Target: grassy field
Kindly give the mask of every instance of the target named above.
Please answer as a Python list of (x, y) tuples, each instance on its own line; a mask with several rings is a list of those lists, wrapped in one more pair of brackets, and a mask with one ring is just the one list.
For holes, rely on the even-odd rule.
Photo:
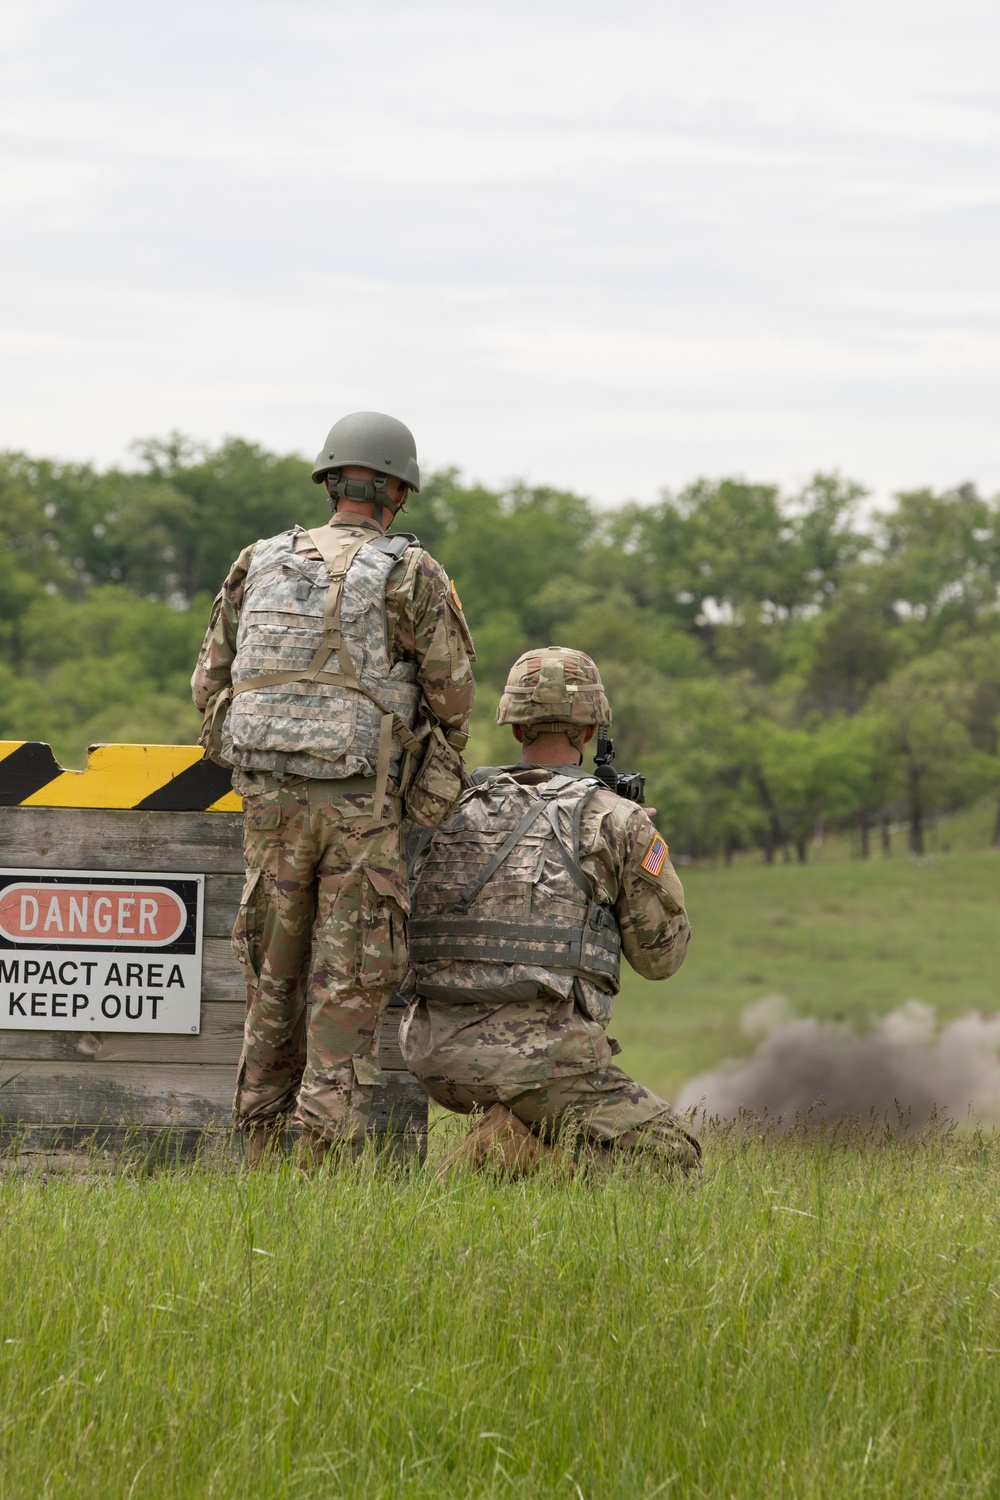
[(829, 1500), (833, 1497), (988, 1497), (1000, 1491), (1000, 1451), (994, 1402), (1000, 1401), (1000, 1156), (996, 1146), (969, 1133), (935, 1141), (895, 1143), (709, 1138), (705, 1183), (692, 1190), (641, 1177), (503, 1186), (476, 1179), (446, 1189), (424, 1171), (407, 1178), (364, 1162), (328, 1180), (298, 1181), (289, 1172), (243, 1180), (197, 1169), (143, 1178), (7, 1181), (0, 1189), (4, 1263), (0, 1309), (0, 1500), (214, 1497), (247, 1500), (520, 1497)]
[[(429, 1168), (404, 1172), (366, 1160), (336, 1176), (306, 1182), (288, 1170), (244, 1179), (206, 1165), (165, 1172), (0, 1180), (0, 1500), (172, 1500), (190, 1496), (227, 1500), (481, 1500), (567, 1496), (567, 1500), (828, 1500), (992, 1497), (1000, 1493), (1000, 1207), (1000, 1139), (968, 1131), (892, 1142), (866, 1135), (775, 1138), (708, 1129), (705, 1179), (697, 1189), (623, 1173), (602, 1181), (436, 1184)], [(737, 1023), (745, 1005), (780, 992), (798, 1012), (864, 1021), (917, 997), (947, 1016), (995, 1006), (1000, 855), (989, 851), (986, 813), (952, 823), (930, 860), (851, 860), (842, 844), (826, 844), (810, 865), (684, 870), (696, 939), (687, 965), (668, 986), (627, 980), (614, 1025), (631, 1069), (670, 1096), (687, 1076), (750, 1048)]]
[(908, 858), (900, 836), (889, 859), (876, 852), (867, 862), (851, 858), (843, 841), (831, 840), (805, 866), (777, 864), (769, 867), (750, 857), (730, 868), (681, 868), (694, 937), (686, 964), (667, 985), (643, 982), (626, 969), (612, 1029), (626, 1050), (622, 1060), (640, 1079), (670, 1099), (688, 1077), (753, 1047), (739, 1032), (739, 1016), (747, 1006), (768, 996), (783, 995), (797, 1013), (862, 1024), (913, 998), (935, 1007), (942, 1020), (973, 1010), (1000, 1010), (1000, 852), (988, 848), (993, 809), (985, 806), (942, 824), (923, 863)]

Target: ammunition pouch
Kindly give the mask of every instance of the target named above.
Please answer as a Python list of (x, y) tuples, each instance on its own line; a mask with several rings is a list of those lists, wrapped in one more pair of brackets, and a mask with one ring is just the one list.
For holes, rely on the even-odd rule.
[(419, 752), (408, 750), (402, 770), (400, 791), (403, 797), (405, 817), (420, 827), (437, 827), (449, 818), (468, 782), (462, 753), (468, 736), (459, 731), (443, 729), (439, 723), (426, 721), (414, 732), (421, 745)]
[(222, 757), (222, 737), (226, 716), (233, 697), (232, 687), (224, 687), (210, 699), (203, 716), (203, 721), (198, 740), (203, 749), (205, 757), (228, 770), (231, 766)]

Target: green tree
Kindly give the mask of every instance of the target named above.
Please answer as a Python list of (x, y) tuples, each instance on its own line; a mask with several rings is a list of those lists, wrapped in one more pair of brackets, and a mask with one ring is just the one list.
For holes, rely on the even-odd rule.
[(60, 556), (50, 535), (43, 506), (19, 473), (16, 464), (6, 463), (0, 454), (0, 648), (9, 668), (18, 665), (23, 657), (25, 641), (25, 621), (30, 608), (72, 583), (72, 574)]
[(973, 629), (982, 611), (995, 609), (1000, 578), (1000, 526), (996, 507), (980, 497), (971, 484), (940, 494), (927, 489), (899, 493), (893, 510), (879, 516), (879, 546), (885, 595), (907, 614), (935, 623), (935, 638), (941, 639), (941, 628), (958, 622), (966, 629)]
[(200, 596), (197, 609), (180, 610), (155, 600), (139, 600), (118, 584), (93, 588), (82, 601), (50, 596), (31, 604), (22, 621), (24, 644), (19, 676), (6, 669), (6, 681), (0, 681), (0, 738), (47, 740), (65, 763), (83, 763), (87, 744), (112, 740), (131, 742), (194, 743), (200, 723), (190, 700), (189, 679), (207, 619), (209, 596)]
[(310, 480), (310, 466), (299, 457), (273, 455), (256, 445), (232, 438), (213, 451), (175, 435), (164, 441), (149, 440), (136, 444), (139, 471), (112, 469), (101, 475), (89, 465), (63, 465), (18, 454), (2, 455), (4, 479), (16, 483), (41, 507), (43, 544), (55, 550), (79, 587), (121, 582), (139, 595), (188, 604), (198, 592), (215, 593), (240, 548), (261, 536), (274, 534), (297, 521), (308, 526), (320, 523), (329, 513), (327, 497)]
[(951, 651), (941, 651), (909, 663), (873, 692), (865, 711), (875, 728), (876, 741), (893, 771), (893, 790), (908, 811), (910, 852), (923, 855), (928, 817), (967, 803), (986, 791), (995, 775), (990, 756), (974, 747), (969, 724), (975, 685), (960, 675), (960, 662)]

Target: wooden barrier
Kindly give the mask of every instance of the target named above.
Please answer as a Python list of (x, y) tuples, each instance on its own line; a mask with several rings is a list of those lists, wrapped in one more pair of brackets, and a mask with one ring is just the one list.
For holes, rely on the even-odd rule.
[[(205, 876), (200, 1034), (86, 1030), (5, 1030), (5, 995), (0, 987), (0, 1142), (9, 1156), (78, 1151), (90, 1142), (116, 1149), (128, 1140), (186, 1155), (211, 1140), (223, 1146), (231, 1133), (231, 1105), (242, 1038), (246, 986), (232, 953), (229, 934), (238, 908), (243, 880), (240, 803), (223, 772), (190, 747), (110, 746), (93, 749), (85, 772), (62, 772), (47, 745), (0, 741), (0, 868), (21, 872), (197, 873)], [(379, 1037), (379, 1060), (388, 1081), (375, 1090), (368, 1135), (392, 1149), (422, 1153), (426, 1140), (428, 1098), (404, 1068), (397, 1038), (400, 1009), (389, 1008)]]

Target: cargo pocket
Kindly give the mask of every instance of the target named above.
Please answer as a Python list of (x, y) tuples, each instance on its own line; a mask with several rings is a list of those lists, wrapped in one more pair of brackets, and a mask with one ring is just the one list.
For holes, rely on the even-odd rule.
[(239, 909), (232, 933), (232, 946), (234, 954), (248, 985), (256, 985), (259, 981), (262, 958), (261, 952), (265, 907), (265, 894), (261, 869), (248, 870)]
[(384, 1072), (373, 1056), (367, 1055), (353, 1054), (351, 1060), (355, 1079), (357, 1083), (363, 1086), (383, 1086), (387, 1080)]
[(280, 801), (281, 795), (280, 791), (261, 793), (245, 798), (243, 802), (244, 822), (244, 833), (248, 833), (262, 831), (266, 832), (278, 829), (281, 825), (281, 808)]
[(358, 984), (366, 988), (395, 989), (403, 979), (406, 963), (406, 920), (395, 883), (391, 878), (378, 871), (366, 868), (363, 872), (359, 921)]

